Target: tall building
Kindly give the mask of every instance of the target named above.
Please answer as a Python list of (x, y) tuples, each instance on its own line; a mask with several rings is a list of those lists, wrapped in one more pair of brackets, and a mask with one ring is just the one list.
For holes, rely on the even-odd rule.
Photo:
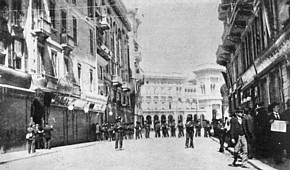
[(127, 16), (127, 10), (120, 0), (90, 0), (86, 1), (64, 0), (42, 0), (36, 1), (0, 0), (0, 7), (0, 111), (0, 117), (0, 144), (2, 149), (8, 150), (12, 148), (24, 149), (25, 141), (21, 134), (25, 134), (28, 126), (31, 121), (42, 125), (46, 123), (53, 125), (56, 130), (53, 134), (53, 145), (63, 145), (94, 140), (93, 128), (95, 123), (114, 123), (117, 116), (122, 116), (124, 122), (132, 122), (134, 118), (134, 111), (131, 103), (132, 85), (129, 42), (129, 33), (132, 29)]
[(219, 6), (219, 19), (224, 23), (224, 32), (222, 36), (222, 44), (218, 47), (217, 54), (217, 63), (223, 66), (227, 69), (227, 73), (226, 82), (229, 89), (229, 95), (230, 111), (233, 112), (237, 107), (246, 102), (258, 103), (264, 101), (265, 107), (274, 102), (279, 102), (282, 109), (285, 109), (285, 104), (289, 98), (289, 42), (290, 31), (289, 18), (289, 2), (286, 0), (277, 1), (273, 0), (250, 0), (246, 1), (238, 0), (222, 0)]
[(225, 70), (224, 68), (216, 64), (202, 64), (197, 66), (196, 67), (193, 72), (196, 76), (196, 84), (197, 96), (199, 107), (200, 113), (204, 115), (205, 119), (210, 120), (214, 119), (218, 119), (226, 117), (228, 117), (227, 111), (227, 107), (223, 112), (222, 105), (222, 96), (220, 92), (222, 85), (225, 83), (221, 73), (226, 71)]

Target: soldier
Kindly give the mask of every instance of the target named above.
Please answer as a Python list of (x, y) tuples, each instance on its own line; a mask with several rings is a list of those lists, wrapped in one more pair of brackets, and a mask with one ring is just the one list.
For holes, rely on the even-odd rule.
[(181, 120), (179, 120), (178, 123), (178, 137), (183, 137), (184, 135), (184, 128), (183, 124)]
[(144, 124), (145, 128), (145, 138), (150, 138), (149, 133), (150, 135), (150, 126), (148, 121), (145, 121), (145, 126)]
[(140, 139), (140, 131), (141, 127), (140, 126), (140, 122), (137, 121), (136, 123), (137, 123), (135, 127), (135, 139)]
[(113, 139), (113, 138), (114, 124), (113, 126), (112, 124), (108, 130), (109, 136), (109, 141), (112, 141)]
[(171, 135), (171, 137), (176, 137), (175, 130), (175, 120), (173, 119), (170, 125)]
[(194, 123), (192, 119), (192, 115), (190, 113), (187, 117), (186, 124), (185, 123), (186, 131), (186, 140), (185, 144), (186, 148), (188, 148), (188, 144), (189, 142), (189, 147), (190, 147), (194, 148), (193, 141), (194, 127)]
[(116, 118), (116, 123), (114, 128), (115, 132), (115, 150), (118, 150), (119, 147), (119, 150), (122, 150), (123, 142), (123, 136), (124, 128), (121, 121), (121, 117), (119, 115), (117, 119)]
[(160, 128), (160, 123), (157, 119), (156, 121), (155, 128), (155, 138), (159, 137), (158, 138), (160, 137), (160, 132), (161, 126)]

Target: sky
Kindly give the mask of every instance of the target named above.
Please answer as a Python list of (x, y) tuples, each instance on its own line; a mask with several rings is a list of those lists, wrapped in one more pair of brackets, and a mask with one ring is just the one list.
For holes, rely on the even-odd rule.
[(221, 44), (221, 38), (223, 30), (223, 22), (218, 20), (218, 6), (221, 0), (123, 0), (123, 1), (127, 8), (138, 8), (139, 17), (142, 23), (139, 27), (138, 33), (142, 56), (141, 68), (146, 72), (151, 72), (170, 73), (174, 72), (181, 73), (190, 73), (194, 69), (196, 65), (207, 63), (216, 63), (216, 51), (219, 44)]

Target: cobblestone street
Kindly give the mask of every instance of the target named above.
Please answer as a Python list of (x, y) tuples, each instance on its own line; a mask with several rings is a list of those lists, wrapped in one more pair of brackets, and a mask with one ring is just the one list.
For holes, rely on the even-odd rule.
[[(218, 152), (218, 143), (209, 138), (195, 138), (194, 140), (195, 148), (193, 149), (184, 147), (185, 138), (157, 138), (144, 139), (138, 140), (124, 140), (124, 150), (120, 151), (115, 151), (114, 146), (114, 142), (94, 142), (66, 147), (54, 148), (50, 151), (41, 150), (37, 152), (49, 152), (49, 153), (15, 161), (0, 164), (0, 169), (9, 169), (14, 170), (19, 169), (23, 170), (28, 169), (87, 169), (122, 169), (126, 170), (131, 169), (170, 169), (174, 170), (179, 169), (198, 169), (202, 170), (206, 169), (210, 170), (227, 169), (244, 169), (239, 167), (232, 167), (228, 166), (233, 160), (232, 155), (228, 152), (223, 154)], [(248, 169), (256, 169), (251, 167)]]

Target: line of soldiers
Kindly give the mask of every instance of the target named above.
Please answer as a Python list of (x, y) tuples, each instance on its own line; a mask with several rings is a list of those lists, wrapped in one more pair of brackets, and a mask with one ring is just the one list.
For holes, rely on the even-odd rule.
[[(155, 138), (160, 138), (161, 136), (161, 131), (162, 133), (162, 137), (169, 137), (169, 130), (170, 132), (171, 137), (176, 137), (176, 126), (174, 118), (171, 122), (170, 120), (169, 123), (166, 123), (166, 121), (162, 121), (160, 124), (160, 121), (156, 120), (155, 123), (154, 129), (155, 133)], [(177, 125), (178, 133), (178, 137), (183, 137), (184, 135), (184, 126), (181, 120), (179, 120)]]

